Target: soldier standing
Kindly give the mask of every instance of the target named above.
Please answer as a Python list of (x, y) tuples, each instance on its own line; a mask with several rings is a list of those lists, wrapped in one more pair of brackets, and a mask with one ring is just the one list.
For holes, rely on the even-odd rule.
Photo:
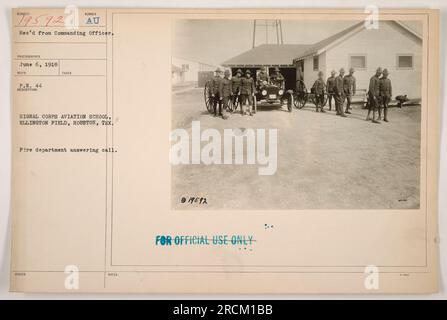
[(230, 78), (230, 72), (227, 68), (224, 73), (224, 77), (220, 83), (219, 90), (219, 96), (223, 103), (222, 110), (220, 110), (219, 114), (221, 115), (223, 119), (227, 119), (228, 117), (226, 112), (229, 104), (232, 98), (233, 93), (232, 88), (232, 82)]
[(332, 99), (334, 98), (334, 102), (335, 104), (335, 98), (334, 96), (335, 92), (335, 74), (336, 74), (335, 70), (333, 70), (331, 71), (331, 75), (327, 80), (326, 85), (327, 89), (329, 106), (329, 111), (331, 111), (332, 107)]
[(248, 101), (248, 112), (251, 117), (252, 115), (251, 109), (253, 105), (253, 100), (255, 92), (255, 84), (253, 78), (251, 78), (251, 74), (250, 70), (246, 70), (246, 75), (241, 81), (241, 88), (240, 92), (241, 102), (241, 114), (246, 116), (247, 112), (247, 107), (246, 105)]
[(239, 69), (236, 71), (236, 75), (231, 79), (232, 83), (233, 103), (234, 107), (234, 111), (236, 111), (238, 103), (240, 101), (239, 97), (240, 93), (242, 71), (243, 70)]
[(277, 86), (282, 89), (284, 89), (284, 84), (285, 80), (283, 76), (280, 72), (280, 70), (277, 66), (274, 71), (274, 73), (271, 78), (271, 82), (272, 84)]
[(351, 109), (352, 96), (356, 94), (356, 80), (353, 74), (355, 72), (353, 68), (350, 68), (349, 73), (349, 74), (344, 77), (344, 89), (347, 101), (345, 113), (350, 114), (352, 113), (348, 110)]
[(346, 117), (345, 112), (344, 114), (343, 106), (345, 98), (344, 85), (344, 75), (345, 71), (342, 67), (339, 72), (339, 74), (335, 79), (335, 84), (334, 88), (335, 96), (335, 100), (337, 115), (339, 115), (342, 117)]
[(324, 104), (324, 95), (326, 90), (325, 85), (325, 83), (323, 77), (323, 72), (319, 70), (318, 74), (318, 78), (314, 83), (312, 88), (315, 95), (315, 99), (316, 111), (318, 113), (320, 108), (320, 112), (324, 113), (325, 111), (323, 110)]
[(270, 79), (268, 74), (267, 69), (266, 67), (262, 67), (260, 71), (257, 76), (256, 83), (256, 84), (258, 88), (262, 87), (264, 82), (266, 82), (268, 83)]
[[(217, 68), (215, 72), (215, 76), (211, 79), (210, 86), (210, 92), (212, 99), (214, 114), (215, 118), (219, 113), (220, 116), (222, 106), (221, 103), (222, 103), (221, 99), (219, 95), (219, 90), (222, 79), (221, 77), (222, 71), (220, 68)], [(219, 104), (219, 111), (217, 108), (217, 104)]]
[(366, 121), (367, 121), (371, 120), (370, 115), (371, 111), (373, 111), (373, 115), (372, 122), (375, 123), (380, 123), (376, 118), (376, 112), (379, 108), (380, 100), (380, 77), (382, 73), (382, 69), (379, 67), (376, 71), (375, 75), (371, 77), (369, 86), (368, 97), (368, 103), (369, 107), (367, 116)]
[(388, 77), (389, 73), (387, 69), (383, 69), (382, 77), (379, 84), (380, 86), (380, 94), (381, 102), (383, 107), (384, 115), (384, 121), (388, 123), (388, 106), (392, 96), (392, 86), (391, 81)]

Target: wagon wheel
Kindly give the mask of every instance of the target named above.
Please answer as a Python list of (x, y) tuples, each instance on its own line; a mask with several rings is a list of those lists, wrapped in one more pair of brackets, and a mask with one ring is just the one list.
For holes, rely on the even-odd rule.
[(226, 110), (229, 112), (233, 112), (234, 110), (234, 106), (233, 101), (231, 96), (228, 100), (227, 105), (222, 107), (226, 107)]
[(210, 85), (209, 81), (207, 82), (206, 83), (204, 89), (204, 99), (207, 110), (211, 113), (214, 113), (213, 106), (213, 98), (210, 93)]
[(313, 94), (310, 94), (309, 98), (310, 102), (312, 102), (316, 107), (317, 103), (317, 95), (315, 93), (311, 93)]
[[(316, 95), (314, 94), (310, 94), (309, 100), (316, 106)], [(328, 94), (326, 93), (324, 93), (324, 96), (323, 107), (325, 106), (328, 100)]]
[(235, 112), (237, 109), (238, 108), (240, 108), (241, 112), (242, 110), (241, 95), (239, 95), (241, 94), (237, 95), (236, 104), (234, 108)]
[(304, 91), (305, 92), (295, 93), (294, 96), (294, 100), (293, 98), (294, 105), (296, 108), (301, 109), (304, 107), (308, 100), (308, 93)]
[(298, 107), (298, 97), (296, 92), (294, 92), (293, 95), (294, 99), (293, 100), (293, 104), (297, 109)]
[(326, 106), (328, 100), (328, 96), (329, 97), (327, 93), (325, 93), (324, 96), (323, 107)]

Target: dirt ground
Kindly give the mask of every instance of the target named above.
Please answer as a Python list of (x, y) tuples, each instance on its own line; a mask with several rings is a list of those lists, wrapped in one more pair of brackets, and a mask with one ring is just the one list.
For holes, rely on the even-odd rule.
[[(365, 121), (366, 111), (356, 105), (348, 118), (337, 117), (333, 111), (324, 114), (315, 112), (314, 106), (310, 104), (301, 110), (295, 109), (290, 113), (284, 108), (260, 108), (254, 117), (232, 114), (228, 120), (213, 117), (206, 111), (203, 99), (203, 90), (198, 88), (172, 95), (172, 128), (184, 128), (190, 131), (192, 120), (200, 120), (201, 129), (216, 128), (222, 133), (224, 128), (278, 128), (278, 166), (276, 174), (269, 176), (258, 176), (258, 165), (178, 165), (172, 167), (172, 207), (178, 209), (286, 209), (364, 209), (419, 208), (420, 144), (420, 105), (389, 109), (389, 123), (374, 124)], [(182, 197), (206, 197), (207, 204), (201, 206), (182, 203)]]

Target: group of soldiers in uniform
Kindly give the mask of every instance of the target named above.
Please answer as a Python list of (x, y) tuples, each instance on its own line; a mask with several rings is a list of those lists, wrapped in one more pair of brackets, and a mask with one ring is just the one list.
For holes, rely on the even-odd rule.
[[(318, 78), (313, 85), (312, 90), (315, 95), (316, 112), (324, 112), (324, 95), (328, 94), (329, 111), (332, 111), (332, 100), (334, 100), (336, 113), (342, 117), (347, 117), (347, 114), (351, 114), (350, 110), (351, 109), (352, 98), (356, 93), (356, 79), (354, 76), (355, 69), (350, 68), (349, 73), (345, 76), (345, 70), (341, 68), (337, 77), (335, 71), (331, 71), (331, 75), (324, 83), (323, 72), (318, 72)], [(392, 88), (391, 81), (388, 77), (389, 73), (387, 69), (383, 69), (379, 67), (376, 71), (375, 75), (371, 77), (367, 97), (368, 114), (366, 120), (375, 123), (380, 123), (379, 120), (382, 120), (382, 109), (383, 111), (383, 121), (388, 122), (388, 106), (392, 96)], [(343, 107), (346, 100), (346, 108)], [(376, 112), (378, 116), (376, 117)]]
[(242, 115), (248, 115), (253, 116), (254, 97), (257, 91), (261, 89), (266, 83), (277, 85), (281, 88), (284, 88), (284, 78), (280, 72), (279, 68), (275, 68), (274, 73), (269, 77), (267, 70), (264, 66), (259, 72), (255, 81), (251, 75), (251, 71), (247, 69), (244, 76), (241, 69), (236, 70), (236, 75), (230, 78), (231, 73), (229, 69), (226, 69), (223, 73), (224, 75), (222, 79), (222, 70), (219, 68), (216, 69), (214, 77), (210, 80), (210, 93), (212, 98), (211, 102), (213, 106), (214, 117), (220, 116), (224, 119), (228, 119), (227, 107), (231, 101), (235, 107), (234, 112), (236, 109), (237, 105), (240, 105)]
[[(332, 109), (332, 100), (334, 100), (336, 114), (342, 117), (347, 117), (346, 114), (351, 114), (350, 109), (351, 111), (352, 96), (356, 95), (356, 80), (354, 76), (355, 69), (351, 68), (348, 75), (345, 75), (345, 71), (342, 67), (339, 71), (339, 75), (337, 77), (335, 71), (331, 71), (331, 76), (324, 82), (321, 70), (318, 74), (319, 77), (314, 84), (313, 89), (315, 97), (317, 112), (319, 111), (324, 112), (323, 108), (324, 100), (324, 94), (327, 93), (330, 112)], [(344, 103), (346, 100), (346, 107), (344, 110)]]
[[(280, 72), (279, 68), (275, 68), (273, 73), (270, 77), (267, 70), (264, 66), (257, 75), (256, 82), (251, 75), (251, 71), (247, 69), (244, 76), (241, 69), (236, 70), (236, 75), (230, 78), (231, 74), (230, 70), (226, 68), (222, 79), (222, 70), (218, 67), (214, 75), (210, 82), (210, 93), (212, 98), (211, 102), (213, 106), (214, 116), (220, 116), (224, 119), (228, 118), (227, 106), (231, 101), (235, 107), (238, 99), (241, 109), (241, 115), (253, 115), (254, 96), (257, 90), (261, 90), (262, 86), (268, 83), (275, 85), (284, 90), (285, 79)], [(329, 110), (332, 111), (332, 100), (334, 100), (336, 114), (342, 117), (347, 117), (346, 114), (350, 114), (352, 98), (356, 93), (356, 81), (354, 68), (349, 68), (349, 73), (345, 76), (345, 70), (341, 68), (337, 77), (335, 71), (331, 71), (331, 75), (325, 82), (323, 78), (324, 75), (322, 71), (318, 71), (318, 78), (314, 83), (312, 87), (312, 92), (315, 96), (316, 112), (324, 112), (325, 94), (328, 96)], [(382, 109), (383, 111), (383, 121), (388, 122), (388, 106), (392, 96), (392, 87), (388, 70), (379, 67), (376, 71), (375, 75), (370, 79), (369, 88), (367, 95), (367, 100), (368, 114), (366, 120), (375, 123), (379, 123), (382, 118)], [(300, 78), (297, 84), (302, 83), (302, 78)], [(346, 100), (346, 107), (344, 107)]]
[(222, 116), (223, 120), (228, 118), (227, 107), (230, 101), (235, 102), (239, 97), (241, 104), (241, 113), (245, 115), (249, 114), (251, 117), (253, 114), (251, 108), (253, 104), (253, 99), (255, 92), (255, 82), (251, 75), (250, 70), (247, 70), (244, 77), (242, 75), (242, 71), (238, 69), (235, 76), (230, 78), (231, 73), (229, 69), (224, 70), (224, 76), (222, 79), (222, 70), (218, 67), (215, 73), (215, 76), (211, 79), (210, 86), (211, 102), (213, 106), (214, 116)]
[(273, 73), (270, 77), (269, 75), (266, 67), (262, 67), (260, 71), (257, 76), (257, 87), (260, 88), (266, 84), (271, 83), (269, 84), (275, 85), (282, 89), (284, 89), (285, 79), (281, 73), (279, 68), (277, 67), (276, 66)]
[[(392, 86), (391, 81), (388, 77), (389, 73), (387, 69), (383, 69), (379, 67), (376, 71), (376, 73), (370, 80), (368, 95), (368, 114), (366, 120), (368, 121), (370, 120), (374, 123), (380, 123), (379, 120), (382, 120), (382, 108), (383, 110), (383, 121), (389, 122), (388, 117), (388, 106), (392, 96)], [(374, 116), (371, 119), (371, 110)], [(376, 120), (376, 113), (378, 114), (378, 118)]]

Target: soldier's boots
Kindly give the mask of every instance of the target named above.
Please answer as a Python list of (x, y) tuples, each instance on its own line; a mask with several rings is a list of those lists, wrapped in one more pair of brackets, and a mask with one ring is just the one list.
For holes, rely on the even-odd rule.
[[(253, 108), (249, 105), (245, 105), (245, 109), (245, 110), (242, 111), (242, 115), (247, 115), (247, 114), (251, 116), (253, 116), (251, 109)], [(244, 108), (240, 108), (243, 109), (244, 109)]]
[(376, 114), (374, 110), (373, 113), (372, 123), (380, 124), (379, 120), (378, 122), (379, 119), (376, 120)]
[(389, 122), (389, 120), (387, 118), (388, 110), (385, 108), (384, 111), (384, 120), (382, 121)]
[(336, 115), (340, 115), (341, 114), (340, 109), (340, 107), (336, 104), (335, 108), (336, 114)]
[(346, 117), (348, 116), (344, 113), (342, 108), (344, 107), (340, 106), (339, 108), (341, 109), (337, 112), (337, 116), (338, 115), (341, 117)]
[(324, 111), (322, 106), (317, 106), (316, 108), (316, 112), (326, 113), (324, 112), (326, 111)]

